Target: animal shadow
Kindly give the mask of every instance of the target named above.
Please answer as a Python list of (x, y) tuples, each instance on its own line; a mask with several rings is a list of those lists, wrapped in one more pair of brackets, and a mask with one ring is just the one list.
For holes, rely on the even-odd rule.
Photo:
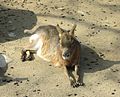
[(3, 43), (7, 41), (10, 41), (22, 38), (23, 37), (25, 37), (29, 35), (28, 33), (24, 33), (24, 30), (27, 29), (29, 30), (33, 28), (36, 24), (37, 20), (37, 18), (34, 12), (27, 10), (17, 9), (13, 9), (7, 8), (3, 6), (0, 6), (0, 42)]
[(81, 57), (80, 68), (81, 66), (80, 70), (81, 82), (83, 82), (84, 73), (93, 73), (97, 71), (105, 70), (105, 69), (109, 68), (114, 65), (120, 63), (120, 61), (115, 61), (105, 60), (101, 57), (104, 57), (104, 54), (100, 53), (101, 54), (98, 54), (92, 49), (84, 45), (82, 45), (81, 48)]

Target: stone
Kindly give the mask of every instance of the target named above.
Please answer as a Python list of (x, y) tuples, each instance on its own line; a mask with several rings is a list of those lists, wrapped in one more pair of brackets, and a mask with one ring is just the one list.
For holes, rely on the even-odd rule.
[(0, 54), (0, 77), (4, 76), (4, 75), (6, 72), (8, 68), (8, 64), (13, 60), (4, 54)]

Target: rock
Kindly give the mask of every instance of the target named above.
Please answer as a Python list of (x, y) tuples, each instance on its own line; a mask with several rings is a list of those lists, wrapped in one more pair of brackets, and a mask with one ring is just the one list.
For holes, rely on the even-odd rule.
[(16, 37), (15, 33), (13, 32), (11, 32), (7, 34), (9, 35), (7, 36), (12, 37)]
[(8, 64), (13, 60), (4, 54), (0, 54), (0, 77), (4, 76), (4, 75), (6, 72), (8, 68)]

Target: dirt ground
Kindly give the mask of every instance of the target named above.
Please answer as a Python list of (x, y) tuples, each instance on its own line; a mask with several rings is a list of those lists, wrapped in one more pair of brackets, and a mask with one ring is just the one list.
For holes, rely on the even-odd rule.
[[(4, 53), (14, 60), (8, 65), (8, 69), (4, 77), (0, 83), (0, 97), (120, 97), (120, 0), (0, 0), (0, 53)], [(50, 63), (48, 63), (41, 59), (35, 56), (37, 58), (33, 61), (21, 62), (20, 57), (21, 50), (22, 46), (26, 46), (28, 42), (28, 38), (34, 30), (36, 28), (41, 25), (49, 25), (47, 24), (55, 25), (60, 24), (61, 27), (67, 30), (72, 28), (73, 24), (78, 24), (75, 32), (78, 40), (82, 43), (81, 56), (81, 72), (83, 81), (86, 85), (83, 87), (73, 88), (69, 86), (69, 81), (66, 79), (62, 69), (53, 67)], [(28, 32), (25, 30), (31, 30)]]

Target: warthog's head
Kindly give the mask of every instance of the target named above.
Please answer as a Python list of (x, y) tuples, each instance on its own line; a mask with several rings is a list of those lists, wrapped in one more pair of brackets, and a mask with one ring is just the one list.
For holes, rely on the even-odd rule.
[(76, 40), (74, 36), (74, 31), (76, 27), (76, 25), (74, 25), (72, 29), (69, 31), (63, 31), (59, 26), (58, 24), (57, 27), (56, 27), (59, 33), (59, 37), (60, 49), (62, 53), (62, 58), (65, 60), (70, 60), (72, 58), (75, 51), (75, 49), (76, 47), (75, 48), (76, 44), (75, 46)]

